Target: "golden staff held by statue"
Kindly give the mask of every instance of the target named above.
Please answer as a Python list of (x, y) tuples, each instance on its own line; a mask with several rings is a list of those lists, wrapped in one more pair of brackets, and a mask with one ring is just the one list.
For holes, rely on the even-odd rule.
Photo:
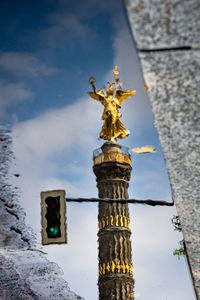
[(121, 88), (121, 84), (117, 76), (119, 73), (116, 65), (113, 71), (114, 75), (114, 82), (112, 83), (108, 82), (108, 86), (106, 90), (106, 95), (104, 89), (96, 90), (95, 84), (96, 80), (92, 75), (89, 79), (89, 82), (93, 88), (93, 92), (88, 92), (90, 97), (101, 102), (104, 106), (104, 110), (102, 116), (102, 118), (104, 121), (100, 134), (100, 138), (107, 140), (114, 140), (117, 138), (124, 138), (129, 135), (130, 132), (126, 129), (120, 120), (121, 115), (118, 111), (122, 104), (124, 100), (125, 100), (136, 93), (135, 89), (126, 91), (119, 89)]

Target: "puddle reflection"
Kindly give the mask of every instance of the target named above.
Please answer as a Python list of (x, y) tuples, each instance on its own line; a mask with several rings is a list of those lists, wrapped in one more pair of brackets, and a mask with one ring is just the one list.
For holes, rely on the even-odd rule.
[[(117, 0), (103, 1), (86, 1), (59, 1), (55, 3), (31, 1), (32, 9), (30, 10), (30, 2), (24, 1), (22, 6), (12, 3), (13, 13), (10, 13), (10, 1), (4, 2), (1, 31), (3, 39), (0, 57), (0, 73), (4, 80), (0, 80), (1, 99), (0, 106), (0, 116), (3, 124), (10, 124), (15, 159), (10, 169), (10, 183), (20, 195), (20, 203), (26, 213), (26, 222), (32, 227), (38, 238), (38, 247), (41, 247), (40, 200), (40, 191), (59, 189), (66, 189), (66, 197), (78, 197), (97, 198), (98, 192), (105, 197), (112, 197), (113, 193), (118, 194), (118, 198), (127, 198), (127, 183), (130, 179), (129, 196), (136, 199), (162, 199), (171, 202), (171, 191), (160, 144), (157, 135), (151, 110), (144, 87), (142, 75), (133, 40), (130, 34), (122, 2)], [(170, 220), (177, 213), (173, 207), (150, 207), (145, 205), (109, 204), (86, 203), (67, 203), (67, 217), (68, 245), (50, 245), (41, 248), (48, 253), (49, 259), (56, 262), (64, 271), (64, 277), (72, 290), (89, 300), (98, 299), (98, 279), (102, 295), (106, 292), (105, 285), (105, 277), (111, 278), (120, 275), (122, 279), (115, 289), (111, 281), (111, 289), (109, 293), (124, 293), (132, 299), (134, 290), (135, 299), (144, 300), (148, 299), (157, 300), (165, 299), (182, 300), (195, 299), (184, 259), (179, 260), (173, 254), (182, 239), (181, 233), (174, 231)], [(125, 102), (121, 110), (123, 125), (132, 132), (122, 143), (125, 149), (139, 148), (143, 145), (152, 145), (156, 147), (156, 153), (139, 156), (132, 154), (132, 173), (131, 178), (123, 178), (123, 184), (119, 187), (117, 180), (113, 186), (108, 183), (106, 193), (101, 184), (101, 172), (98, 168), (98, 162), (107, 163), (108, 157), (95, 160), (95, 173), (98, 178), (98, 190), (92, 168), (92, 152), (103, 145), (97, 138), (102, 126), (101, 118), (102, 108), (86, 94), (90, 89), (88, 78), (93, 74), (97, 79), (99, 90), (113, 75), (112, 71), (116, 63), (119, 67), (120, 77), (125, 83), (126, 90), (137, 89), (133, 99)], [(130, 169), (117, 166), (114, 171), (113, 165), (107, 172), (113, 176), (129, 176)], [(130, 157), (125, 153), (123, 160), (129, 165)], [(117, 234), (110, 234), (114, 227)]]

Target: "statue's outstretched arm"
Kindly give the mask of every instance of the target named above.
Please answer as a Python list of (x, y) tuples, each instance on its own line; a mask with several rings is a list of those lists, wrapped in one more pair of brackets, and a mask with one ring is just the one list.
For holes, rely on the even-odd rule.
[(92, 76), (89, 78), (89, 82), (93, 88), (93, 92), (88, 92), (88, 93), (90, 96), (92, 98), (99, 101), (103, 104), (102, 102), (104, 101), (105, 97), (104, 91), (102, 90), (96, 90), (95, 84), (96, 80), (95, 77)]

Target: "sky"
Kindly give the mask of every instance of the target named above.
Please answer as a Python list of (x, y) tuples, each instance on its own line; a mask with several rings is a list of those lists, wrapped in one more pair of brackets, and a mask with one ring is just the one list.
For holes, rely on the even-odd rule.
[[(101, 117), (103, 106), (90, 98), (87, 93), (91, 88), (88, 81), (90, 76), (95, 76), (97, 89), (103, 88), (108, 80), (113, 81), (113, 67), (118, 64), (120, 81), (125, 82), (124, 89), (136, 89), (136, 94), (124, 102), (121, 112), (123, 125), (132, 132), (128, 138), (118, 141), (124, 146), (131, 148), (152, 144), (157, 149), (156, 153), (141, 155), (132, 154), (132, 174), (129, 190), (130, 198), (172, 201), (170, 186), (163, 156), (156, 130), (150, 105), (144, 89), (144, 83), (133, 37), (131, 35), (123, 3), (119, 0), (85, 0), (81, 1), (47, 0), (14, 1), (9, 0), (0, 2), (0, 32), (1, 36), (0, 45), (0, 122), (11, 129), (15, 159), (10, 169), (10, 183), (18, 188), (19, 200), (26, 212), (26, 223), (32, 227), (38, 238), (38, 247), (47, 253), (49, 259), (58, 263), (64, 272), (64, 277), (69, 283), (70, 288), (88, 300), (98, 299), (97, 279), (98, 281), (97, 204), (67, 204), (67, 223), (68, 245), (41, 246), (40, 201), (40, 192), (45, 190), (64, 189), (67, 197), (98, 197), (95, 179), (92, 169), (92, 154), (95, 149), (101, 147), (104, 141), (98, 138), (102, 123)], [(147, 299), (154, 300), (181, 300), (195, 299), (192, 289), (191, 282), (184, 258), (178, 259), (172, 254), (175, 249), (180, 248), (181, 234), (175, 231), (170, 220), (177, 213), (173, 207), (149, 207), (142, 205), (130, 205), (132, 236), (132, 245), (135, 287), (135, 298), (141, 300)], [(13, 175), (20, 174), (19, 178)]]

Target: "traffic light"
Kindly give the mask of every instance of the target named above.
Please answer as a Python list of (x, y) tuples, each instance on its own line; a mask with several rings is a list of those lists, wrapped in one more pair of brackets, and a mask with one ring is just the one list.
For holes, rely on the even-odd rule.
[(51, 191), (41, 192), (41, 218), (42, 232), (41, 230), (42, 238), (42, 245), (54, 244), (59, 243), (67, 243), (66, 230), (66, 206), (65, 191), (63, 190), (53, 190)]

